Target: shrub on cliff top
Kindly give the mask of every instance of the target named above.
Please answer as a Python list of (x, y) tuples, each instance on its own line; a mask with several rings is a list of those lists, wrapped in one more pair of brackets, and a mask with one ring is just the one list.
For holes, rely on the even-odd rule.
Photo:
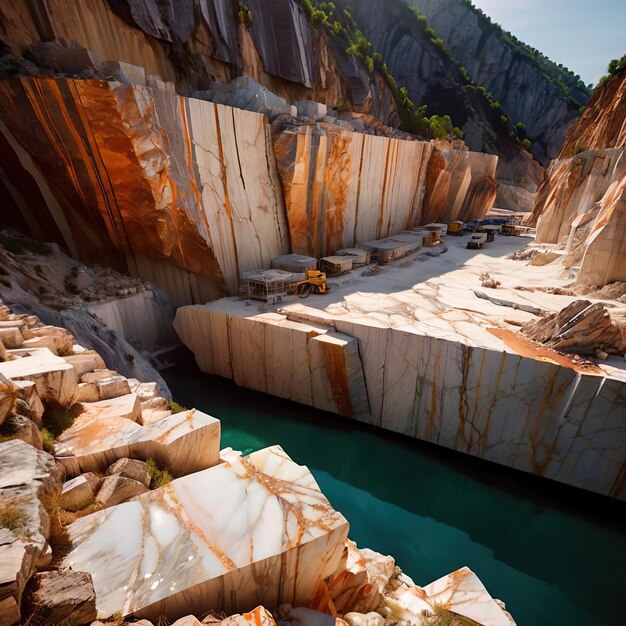
[(601, 78), (598, 84), (599, 86), (603, 84), (611, 78), (615, 76), (621, 72), (626, 68), (626, 54), (619, 59), (614, 59), (609, 62), (607, 69), (608, 75)]

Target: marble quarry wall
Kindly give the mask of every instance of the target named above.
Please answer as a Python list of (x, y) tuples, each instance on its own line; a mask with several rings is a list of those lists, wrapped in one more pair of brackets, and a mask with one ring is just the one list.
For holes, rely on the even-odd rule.
[[(237, 289), (239, 273), (269, 266), (271, 258), (288, 251), (288, 236), (278, 178), (274, 169), (267, 119), (261, 115), (193, 99), (183, 98), (168, 90), (126, 84), (87, 80), (15, 79), (0, 82), (2, 133), (7, 150), (3, 150), (1, 167), (12, 181), (28, 180), (31, 186), (15, 188), (27, 221), (49, 227), (45, 239), (56, 233), (74, 255), (95, 260), (107, 250), (110, 257), (130, 256), (128, 268), (172, 290), (175, 302), (189, 301), (191, 295), (206, 300)], [(158, 264), (143, 272), (151, 257), (168, 261), (168, 269)], [(191, 273), (197, 280), (184, 279)]]
[[(179, 308), (174, 326), (204, 372), (233, 378), (238, 384), (348, 416), (374, 425), (561, 482), (625, 500), (626, 434), (623, 429), (625, 381), (613, 379), (601, 371), (578, 369), (536, 359), (494, 338), (489, 345), (468, 345), (462, 341), (419, 334), (413, 328), (391, 327), (383, 321), (343, 319), (310, 309), (305, 322), (279, 314), (249, 315), (230, 299), (209, 305)], [(368, 398), (349, 414), (335, 402), (335, 407), (323, 402), (338, 379), (341, 361), (312, 368), (307, 347), (322, 336), (325, 327), (327, 333), (339, 333), (346, 343), (357, 339), (360, 366), (345, 359), (342, 380), (350, 381), (351, 398)], [(281, 355), (266, 355), (263, 351), (275, 351), (281, 345)]]
[(611, 282), (626, 280), (626, 132), (626, 73), (622, 72), (598, 88), (583, 115), (570, 129), (557, 159), (551, 164), (545, 181), (539, 190), (532, 218), (537, 224), (537, 242), (560, 243), (566, 250), (566, 265), (579, 267), (577, 283), (602, 286)]
[(172, 85), (158, 80), (152, 86), (109, 81), (41, 78), (17, 78), (0, 80), (0, 170), (6, 183), (15, 224), (25, 226), (36, 238), (61, 242), (72, 254), (90, 263), (105, 263), (161, 286), (177, 305), (206, 301), (237, 293), (241, 274), (270, 266), (272, 258), (292, 251), (306, 255), (323, 256), (364, 241), (383, 238), (435, 219), (469, 219), (483, 216), (495, 200), (497, 157), (425, 142), (354, 132), (321, 121), (315, 125), (271, 126), (264, 115), (175, 94)]
[(381, 239), (406, 229), (436, 220), (474, 219), (483, 216), (493, 205), (496, 193), (495, 171), (498, 160), (496, 156), (454, 149), (449, 144), (435, 148), (431, 142), (413, 141), (342, 131), (321, 124), (316, 126), (285, 127), (281, 132), (274, 128), (274, 146), (280, 175), (282, 180), (292, 248), (295, 253), (317, 257), (331, 254), (336, 250), (374, 239)]

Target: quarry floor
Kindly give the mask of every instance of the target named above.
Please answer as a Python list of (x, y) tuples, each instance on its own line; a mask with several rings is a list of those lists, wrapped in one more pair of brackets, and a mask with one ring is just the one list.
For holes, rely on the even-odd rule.
[[(254, 301), (248, 302), (231, 298), (212, 303), (211, 308), (246, 317), (270, 310), (277, 310), (295, 320), (312, 321), (341, 318), (364, 324), (394, 328), (461, 342), (468, 345), (507, 351), (561, 364), (588, 373), (606, 375), (626, 381), (626, 359), (614, 357), (591, 364), (568, 358), (550, 350), (540, 348), (515, 334), (522, 324), (537, 317), (531, 313), (477, 297), (476, 292), (490, 297), (555, 313), (579, 297), (603, 303), (615, 317), (626, 319), (626, 304), (615, 300), (597, 299), (591, 294), (580, 296), (558, 295), (527, 289), (566, 287), (572, 284), (574, 276), (558, 261), (537, 267), (509, 257), (516, 251), (526, 247), (547, 248), (535, 244), (532, 236), (511, 237), (499, 236), (479, 251), (465, 248), (470, 235), (458, 236), (446, 236), (444, 244), (445, 252), (433, 257), (443, 248), (425, 248), (385, 266), (370, 265), (356, 269), (340, 277), (329, 278), (330, 293), (323, 295), (312, 294), (305, 299), (289, 295), (280, 306), (270, 307)], [(482, 287), (480, 275), (486, 273), (501, 283), (496, 289)]]

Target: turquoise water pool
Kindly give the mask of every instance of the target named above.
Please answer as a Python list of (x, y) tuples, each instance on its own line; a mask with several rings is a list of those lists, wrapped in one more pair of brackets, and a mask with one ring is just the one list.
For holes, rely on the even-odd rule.
[(530, 476), (292, 403), (236, 387), (231, 381), (203, 374), (193, 366), (178, 366), (162, 372), (178, 403), (195, 407), (222, 419), (222, 445), (248, 452), (279, 443), (295, 461), (309, 466), (330, 502), (347, 517), (351, 525), (350, 537), (360, 545), (394, 556), (399, 566), (419, 584), (425, 584), (466, 564), (475, 571), (494, 597), (502, 598), (520, 626), (618, 626), (626, 623), (626, 505)]

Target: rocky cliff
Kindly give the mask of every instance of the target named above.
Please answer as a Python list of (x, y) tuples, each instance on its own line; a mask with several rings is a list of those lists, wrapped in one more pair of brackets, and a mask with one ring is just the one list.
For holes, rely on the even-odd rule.
[(550, 68), (549, 62), (491, 22), (485, 15), (466, 0), (410, 0), (409, 3), (427, 17), (429, 25), (434, 28), (454, 58), (461, 62), (473, 80), (486, 88), (514, 121), (524, 123), (526, 135), (532, 142), (532, 154), (544, 165), (557, 155), (568, 127), (577, 118), (580, 107), (586, 104), (590, 95), (586, 86), (569, 74), (566, 69)]
[(29, 230), (34, 236), (64, 244), (71, 253), (89, 262), (103, 262), (160, 285), (177, 303), (202, 302), (237, 291), (242, 273), (271, 266), (271, 259), (291, 250), (321, 255), (424, 223), (421, 206), (429, 207), (428, 218), (455, 216), (480, 217), (492, 206), (495, 193), (495, 157), (467, 152), (463, 147), (439, 147), (435, 153), (449, 156), (430, 165), (431, 143), (355, 132), (349, 124), (309, 120), (270, 123), (265, 115), (175, 94), (172, 84), (148, 77), (143, 84), (71, 79), (33, 78), (4, 79), (0, 83), (0, 135), (3, 146), (0, 167), (10, 204), (4, 220)]
[(566, 249), (566, 266), (579, 268), (577, 280), (581, 284), (601, 286), (614, 281), (626, 281), (626, 72), (622, 72), (598, 87), (582, 117), (571, 128), (566, 137), (560, 153), (549, 169), (547, 179), (539, 191), (533, 215), (537, 223), (537, 241), (558, 244)]
[(75, 0), (53, 0), (43, 5), (25, 0), (19, 0), (0, 9), (0, 38), (4, 51), (15, 55), (4, 63), (4, 72), (17, 70), (20, 66), (19, 58), (23, 55), (41, 68), (73, 75), (86, 72), (86, 76), (111, 77), (113, 69), (105, 60), (115, 60), (144, 68), (147, 73), (157, 75), (176, 84), (178, 93), (190, 95), (197, 90), (207, 89), (215, 80), (228, 82), (238, 76), (249, 76), (288, 100), (314, 99), (335, 107), (343, 107), (373, 114), (391, 124), (399, 122), (396, 105), (388, 86), (378, 73), (370, 70), (358, 56), (346, 54), (345, 45), (338, 45), (324, 32), (312, 28), (306, 12), (296, 0), (248, 0), (242, 13), (237, 2), (230, 0), (184, 0), (173, 3), (165, 0), (96, 0), (86, 3)]
[(488, 98), (484, 89), (469, 80), (442, 44), (434, 39), (426, 24), (401, 0), (338, 0), (338, 6), (351, 8), (355, 21), (372, 44), (372, 50), (382, 55), (397, 83), (407, 89), (408, 97), (417, 105), (428, 105), (427, 114), (449, 115), (455, 125), (462, 129), (464, 139), (471, 150), (496, 154), (499, 158), (497, 176), (501, 191), (496, 202), (499, 207), (531, 211), (535, 193), (544, 176), (543, 168), (520, 144), (507, 110)]

